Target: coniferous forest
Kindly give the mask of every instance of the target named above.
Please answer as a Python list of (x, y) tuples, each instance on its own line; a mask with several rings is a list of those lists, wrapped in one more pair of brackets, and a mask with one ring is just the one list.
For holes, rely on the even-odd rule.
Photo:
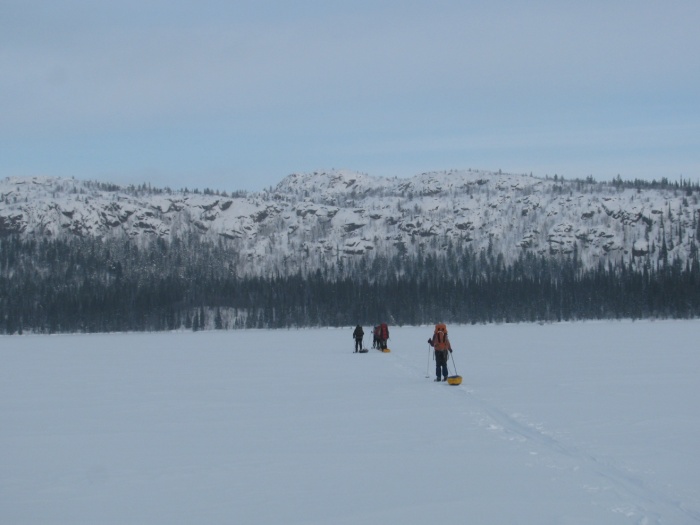
[(501, 256), (456, 245), (442, 254), (412, 257), (354, 257), (302, 275), (238, 276), (231, 246), (196, 239), (159, 240), (139, 247), (127, 239), (106, 241), (88, 238), (23, 238), (12, 235), (0, 238), (0, 334), (79, 332), (141, 331), (324, 326), (372, 325), (382, 322), (403, 326), (441, 321), (451, 323), (550, 322), (560, 321), (627, 318), (687, 318), (700, 316), (700, 266), (696, 257), (685, 263), (672, 259), (661, 264), (649, 254), (647, 264), (610, 263), (585, 270), (576, 253), (554, 257), (523, 252), (515, 262), (506, 264)]

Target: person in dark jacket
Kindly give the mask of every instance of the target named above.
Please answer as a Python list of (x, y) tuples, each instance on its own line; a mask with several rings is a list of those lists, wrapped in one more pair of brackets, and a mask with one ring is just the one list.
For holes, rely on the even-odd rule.
[(361, 326), (357, 325), (353, 333), (353, 337), (355, 341), (355, 353), (363, 349), (363, 340), (364, 332)]

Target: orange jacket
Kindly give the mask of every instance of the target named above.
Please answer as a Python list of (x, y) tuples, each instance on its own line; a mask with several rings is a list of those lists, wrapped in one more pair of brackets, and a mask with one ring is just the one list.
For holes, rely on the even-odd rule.
[(435, 351), (440, 351), (451, 350), (451, 345), (448, 338), (447, 331), (440, 328), (436, 327), (436, 331), (430, 341), (430, 344), (434, 347)]

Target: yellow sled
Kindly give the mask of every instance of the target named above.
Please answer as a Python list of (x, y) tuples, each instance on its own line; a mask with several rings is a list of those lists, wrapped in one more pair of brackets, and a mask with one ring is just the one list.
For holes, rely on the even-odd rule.
[(453, 375), (455, 376), (449, 376), (447, 379), (448, 384), (453, 385), (460, 385), (462, 382), (462, 377), (458, 375)]
[(391, 352), (390, 351), (390, 349), (389, 348), (386, 348), (382, 349), (382, 352), (387, 353)]

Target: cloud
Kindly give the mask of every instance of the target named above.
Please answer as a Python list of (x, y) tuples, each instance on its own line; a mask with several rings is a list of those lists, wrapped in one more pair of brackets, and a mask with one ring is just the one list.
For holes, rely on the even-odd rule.
[(635, 10), (616, 2), (564, 6), (557, 2), (497, 2), (475, 7), (467, 3), (447, 2), (407, 4), (387, 2), (356, 12), (308, 9), (290, 20), (267, 18), (259, 8), (223, 9), (221, 18), (214, 18), (215, 10), (206, 10), (188, 19), (188, 11), (168, 14), (159, 22), (153, 13), (127, 3), (117, 16), (79, 2), (83, 9), (57, 18), (57, 22), (23, 18), (31, 37), (16, 38), (2, 47), (2, 88), (13, 125), (74, 121), (111, 125), (205, 114), (248, 115), (286, 106), (311, 107), (320, 105), (378, 103), (394, 94), (415, 97), (416, 101), (432, 96), (466, 97), (535, 97), (559, 90), (589, 92), (593, 90), (666, 89), (671, 78), (679, 85), (698, 85), (698, 67), (690, 67), (700, 40), (691, 24), (699, 10), (694, 3), (668, 3), (635, 2)]
[[(194, 173), (197, 163), (212, 156), (220, 160), (212, 170), (267, 162), (271, 148), (290, 163), (287, 172), (313, 163), (349, 167), (398, 165), (400, 159), (429, 163), (457, 162), (470, 165), (469, 159), (483, 154), (484, 162), (496, 162), (497, 154), (536, 149), (554, 157), (556, 147), (594, 154), (611, 132), (615, 146), (624, 149), (624, 136), (634, 137), (651, 149), (684, 139), (661, 130), (677, 130), (699, 118), (700, 67), (698, 63), (700, 4), (695, 0), (564, 3), (552, 0), (471, 2), (445, 0), (346, 2), (312, 0), (284, 1), (121, 2), (6, 0), (0, 8), (0, 137), (22, 139), (44, 145), (70, 135), (72, 148), (94, 137), (105, 163), (109, 163), (109, 144), (134, 144), (144, 165), (171, 166), (165, 160), (177, 144), (177, 156)], [(187, 162), (182, 147), (200, 148)], [(640, 135), (642, 127), (655, 131)]]

